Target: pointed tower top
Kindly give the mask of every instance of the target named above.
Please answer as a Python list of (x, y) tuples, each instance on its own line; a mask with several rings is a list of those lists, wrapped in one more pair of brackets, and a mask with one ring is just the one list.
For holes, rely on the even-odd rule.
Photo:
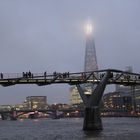
[(89, 35), (93, 33), (93, 29), (94, 29), (93, 25), (91, 21), (88, 21), (85, 25), (85, 32), (88, 36)]

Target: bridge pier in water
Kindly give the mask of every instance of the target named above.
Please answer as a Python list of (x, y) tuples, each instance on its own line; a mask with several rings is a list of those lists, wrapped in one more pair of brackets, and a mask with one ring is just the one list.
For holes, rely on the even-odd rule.
[(84, 119), (83, 130), (102, 130), (102, 123), (100, 115), (99, 107), (98, 106), (96, 107), (89, 107), (91, 108), (87, 107), (85, 109), (85, 114)]
[(109, 79), (111, 75), (110, 71), (107, 71), (103, 76), (101, 80), (97, 85), (94, 90), (93, 90), (91, 95), (86, 95), (84, 92), (83, 88), (78, 84), (76, 85), (79, 93), (82, 99), (85, 106), (85, 112), (84, 117), (83, 130), (87, 131), (94, 130), (101, 130), (103, 129), (102, 124), (100, 113), (100, 111), (99, 107), (102, 96)]

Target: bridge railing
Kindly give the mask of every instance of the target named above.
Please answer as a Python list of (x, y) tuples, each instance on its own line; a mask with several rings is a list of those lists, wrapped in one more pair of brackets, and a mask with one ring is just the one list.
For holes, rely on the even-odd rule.
[[(23, 78), (23, 76), (24, 78), (23, 73), (3, 73), (1, 74), (4, 76), (0, 77), (0, 79), (10, 79)], [(32, 73), (33, 75), (33, 77), (37, 78), (45, 76), (42, 74), (44, 73)], [(28, 75), (27, 78), (30, 78)]]
[(22, 77), (22, 74), (20, 73), (3, 73), (3, 79), (9, 79), (14, 78), (18, 78)]
[[(92, 82), (100, 81), (104, 76), (107, 71), (110, 71), (110, 75), (109, 79), (110, 83), (117, 82), (115, 83), (128, 82), (132, 82), (137, 81), (135, 82), (140, 82), (140, 74), (125, 72), (126, 71), (112, 70), (101, 70), (97, 71), (84, 72), (72, 73), (66, 72), (62, 73), (56, 72), (50, 73), (44, 74), (46, 73), (31, 73), (30, 76), (28, 72), (25, 76), (25, 73), (3, 73), (3, 74), (2, 78), (0, 75), (0, 80), (2, 79), (6, 80), (5, 79), (18, 80), (23, 79), (27, 80), (30, 79), (46, 79), (46, 81), (50, 82), (50, 83), (62, 81), (66, 82), (67, 81), (71, 82), (71, 80), (75, 81), (73, 80), (84, 82), (88, 81), (89, 83), (91, 79), (91, 83)], [(9, 80), (7, 81), (11, 82)], [(12, 82), (14, 82), (13, 80)]]

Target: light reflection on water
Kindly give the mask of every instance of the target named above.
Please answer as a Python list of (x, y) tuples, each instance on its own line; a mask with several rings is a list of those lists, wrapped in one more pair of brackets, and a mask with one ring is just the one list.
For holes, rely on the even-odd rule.
[(104, 127), (103, 131), (87, 132), (82, 131), (83, 119), (73, 118), (70, 119), (61, 119), (55, 120), (47, 119), (27, 120), (9, 121), (0, 121), (0, 140), (113, 140), (139, 140), (140, 138), (140, 133), (139, 135), (140, 129), (140, 118), (103, 118), (103, 127)]

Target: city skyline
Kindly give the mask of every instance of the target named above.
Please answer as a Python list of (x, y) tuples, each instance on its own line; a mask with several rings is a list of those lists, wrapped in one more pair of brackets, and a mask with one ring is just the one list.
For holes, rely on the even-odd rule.
[[(88, 19), (90, 18), (94, 25), (96, 52), (97, 53), (99, 69), (114, 68), (124, 70), (125, 66), (132, 66), (135, 73), (136, 72), (140, 72), (139, 63), (139, 48), (140, 42), (139, 37), (140, 33), (139, 6), (140, 2), (138, 1), (125, 0), (122, 2), (121, 0), (115, 1), (106, 0), (106, 1), (87, 0), (67, 1), (62, 0), (59, 2), (55, 0), (49, 1), (17, 1), (19, 0), (12, 1), (0, 1), (0, 20), (1, 18), (0, 27), (0, 61), (1, 67), (0, 72), (7, 73), (20, 73), (28, 71), (39, 73), (46, 71), (49, 73), (53, 73), (54, 71), (63, 72), (74, 72), (83, 71), (84, 62), (85, 44), (86, 39), (85, 38), (84, 26)], [(27, 96), (48, 96), (48, 103), (61, 102), (68, 103), (70, 94), (69, 91), (69, 85), (53, 85), (41, 87), (34, 85), (18, 85), (11, 87), (0, 87), (0, 104), (13, 104), (20, 103)]]

